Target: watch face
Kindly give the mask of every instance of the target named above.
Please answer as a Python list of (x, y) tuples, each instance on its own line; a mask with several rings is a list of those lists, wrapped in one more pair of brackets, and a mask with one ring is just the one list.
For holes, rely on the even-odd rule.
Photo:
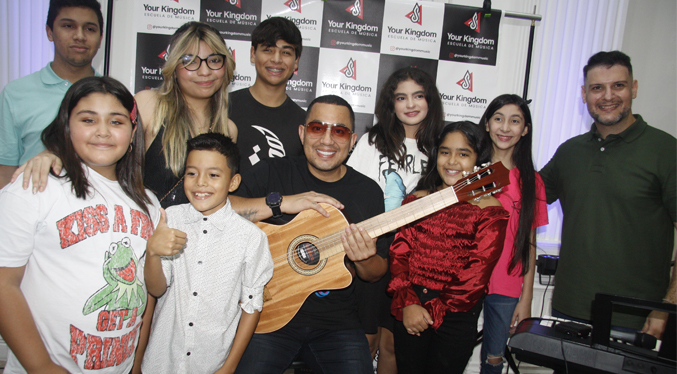
[(282, 197), (280, 193), (276, 192), (271, 192), (266, 198), (266, 203), (269, 205), (278, 205), (281, 203)]

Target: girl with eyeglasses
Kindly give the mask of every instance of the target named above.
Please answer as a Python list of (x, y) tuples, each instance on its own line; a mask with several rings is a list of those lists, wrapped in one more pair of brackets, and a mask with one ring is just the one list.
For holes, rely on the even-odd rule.
[[(427, 162), (430, 150), (443, 126), (443, 108), (438, 90), (432, 77), (424, 71), (414, 67), (407, 67), (395, 71), (386, 81), (379, 96), (375, 111), (377, 122), (358, 142), (347, 163), (351, 167), (376, 181), (384, 191), (386, 211), (399, 207), (405, 196), (413, 191)], [(372, 297), (368, 294), (360, 299), (366, 299), (374, 305), (374, 298), (380, 302), (379, 312), (371, 316), (372, 324), (379, 327), (375, 335), (365, 328), (373, 356), (378, 352), (378, 373), (396, 373), (392, 330), (393, 319), (389, 312), (391, 299), (384, 292), (390, 276), (386, 276), (375, 286), (366, 286), (370, 289), (378, 288), (378, 294)], [(367, 314), (367, 307), (363, 307), (361, 313)]]
[[(174, 33), (167, 49), (166, 62), (162, 68), (163, 82), (159, 88), (140, 91), (135, 95), (140, 115), (144, 121), (144, 136), (146, 147), (146, 159), (144, 173), (144, 185), (155, 193), (164, 208), (188, 202), (183, 190), (182, 171), (186, 155), (187, 140), (205, 132), (217, 132), (229, 136), (235, 141), (237, 137), (237, 127), (228, 117), (228, 86), (233, 77), (235, 62), (218, 30), (208, 24), (200, 22), (187, 22)], [(32, 172), (33, 190), (44, 190), (50, 168), (59, 173), (62, 161), (47, 150), (25, 163), (24, 188), (28, 187), (28, 177)], [(23, 165), (14, 175), (23, 170)]]
[(216, 132), (229, 136), (235, 141), (237, 134), (237, 129), (234, 123), (228, 119), (228, 95), (227, 88), (233, 77), (235, 62), (218, 30), (204, 23), (198, 22), (188, 22), (180, 27), (171, 38), (165, 64), (162, 70), (164, 81), (158, 89), (142, 91), (136, 94), (136, 99), (139, 104), (141, 116), (148, 125), (145, 131), (145, 138), (149, 148), (147, 150), (144, 183), (155, 192), (164, 207), (188, 202), (180, 182), (186, 154), (187, 140), (203, 133)]

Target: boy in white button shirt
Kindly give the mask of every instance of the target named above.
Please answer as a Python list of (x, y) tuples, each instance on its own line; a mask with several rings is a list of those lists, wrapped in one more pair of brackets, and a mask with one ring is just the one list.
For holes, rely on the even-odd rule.
[(238, 149), (230, 139), (221, 134), (206, 133), (189, 140), (184, 179), (184, 189), (190, 203), (171, 207), (162, 213), (161, 220), (147, 246), (145, 278), (149, 293), (158, 298), (149, 341), (142, 364), (143, 373), (230, 373), (234, 371), (256, 328), (263, 302), (263, 290), (273, 273), (273, 264), (266, 235), (254, 224), (235, 213), (228, 199), (228, 193), (236, 190), (240, 183)]

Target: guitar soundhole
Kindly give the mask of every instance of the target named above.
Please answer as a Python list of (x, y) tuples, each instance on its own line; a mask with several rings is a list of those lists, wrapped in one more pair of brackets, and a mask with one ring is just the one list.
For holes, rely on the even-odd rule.
[(318, 264), (320, 259), (320, 255), (318, 250), (312, 243), (304, 242), (297, 246), (297, 254), (299, 258), (304, 264), (313, 266)]
[(292, 269), (298, 273), (307, 276), (316, 274), (322, 270), (326, 264), (327, 259), (321, 259), (321, 254), (320, 250), (313, 242), (319, 239), (311, 235), (302, 235), (295, 238), (289, 245), (287, 252), (287, 260)]

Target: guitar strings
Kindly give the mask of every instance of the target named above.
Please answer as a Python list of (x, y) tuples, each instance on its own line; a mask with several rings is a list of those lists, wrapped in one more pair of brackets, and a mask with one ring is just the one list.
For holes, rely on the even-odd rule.
[[(330, 248), (334, 248), (341, 244), (341, 231), (331, 234), (319, 239), (315, 242), (309, 243), (316, 248), (322, 260), (324, 254), (324, 259), (336, 254), (341, 253), (344, 249), (337, 250), (333, 253), (327, 255), (327, 253)], [(453, 188), (455, 192), (459, 191), (472, 184), (480, 180), (480, 173), (470, 178), (464, 180), (454, 185)], [(382, 226), (381, 220), (372, 218), (365, 221), (358, 225), (368, 231), (376, 227)], [(418, 204), (408, 204), (401, 207), (399, 211), (409, 214), (413, 213), (412, 210), (419, 210)], [(283, 263), (287, 261), (288, 254), (285, 251), (285, 254), (273, 259), (275, 264)], [(298, 251), (294, 251), (292, 254), (294, 261), (304, 262), (299, 258)]]
[[(342, 245), (341, 238), (343, 230), (328, 235), (316, 241), (309, 243), (315, 247), (320, 255), (320, 260), (325, 259), (339, 253), (343, 252), (343, 248), (327, 255), (330, 249), (335, 249), (338, 245)], [(463, 180), (453, 186), (454, 192), (457, 192), (480, 180), (483, 173), (479, 173), (471, 177)], [(382, 220), (376, 216), (364, 221), (357, 226), (369, 231), (383, 225)], [(397, 208), (406, 215), (412, 214), (414, 210), (420, 210), (418, 204), (408, 204)], [(286, 251), (284, 254), (272, 259), (275, 265), (282, 263), (287, 262), (288, 255)], [(292, 255), (295, 262), (304, 262), (299, 258), (298, 251), (294, 250)], [(424, 199), (432, 195), (432, 194), (421, 198)]]

